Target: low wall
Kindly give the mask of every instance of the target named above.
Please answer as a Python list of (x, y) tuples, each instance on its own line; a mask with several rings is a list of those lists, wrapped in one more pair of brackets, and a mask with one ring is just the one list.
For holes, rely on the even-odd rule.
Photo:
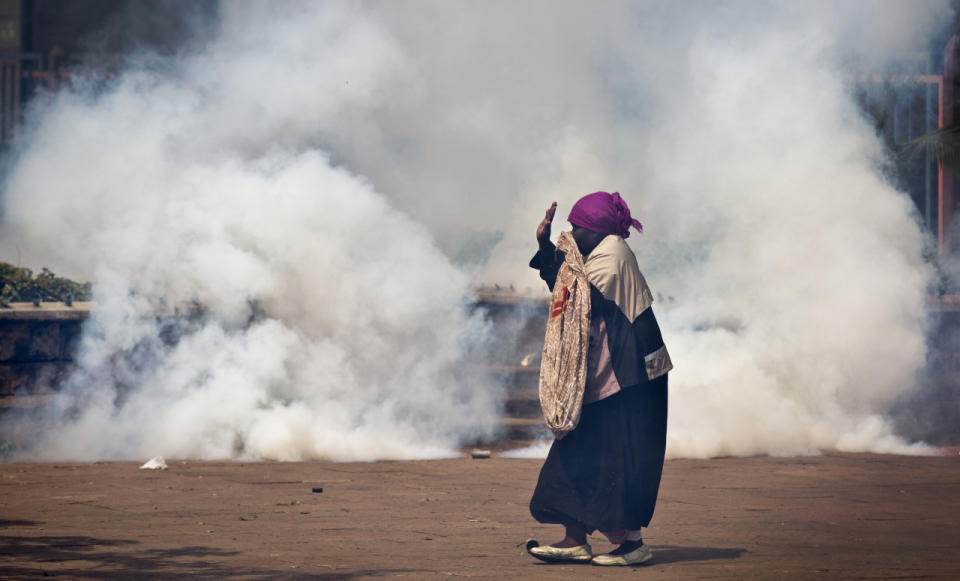
[[(35, 306), (31, 303), (12, 303), (7, 307), (0, 307), (0, 397), (21, 393), (34, 393), (54, 387), (70, 368), (83, 323), (90, 315), (96, 304), (88, 302), (77, 302), (70, 305), (50, 302)], [(503, 345), (503, 352), (493, 354), (495, 360), (486, 364), (508, 369), (518, 366), (538, 365), (548, 300), (545, 296), (531, 296), (506, 290), (490, 290), (478, 291), (475, 306), (484, 310), (492, 325), (505, 330), (512, 340)], [(931, 346), (937, 348), (937, 363), (942, 375), (951, 375), (960, 369), (960, 294), (931, 299), (927, 307), (936, 322), (931, 336)]]
[(83, 321), (89, 317), (93, 303), (73, 303), (70, 307), (63, 303), (42, 303), (39, 307), (30, 303), (12, 303), (7, 307), (0, 308), (0, 398), (18, 393), (37, 393), (55, 387), (72, 366), (73, 355), (79, 338)]

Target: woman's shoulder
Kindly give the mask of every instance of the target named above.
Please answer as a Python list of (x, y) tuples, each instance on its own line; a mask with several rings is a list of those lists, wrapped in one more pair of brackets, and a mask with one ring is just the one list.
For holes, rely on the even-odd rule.
[(637, 263), (636, 258), (632, 250), (623, 238), (617, 235), (612, 234), (605, 237), (593, 250), (588, 257), (588, 262), (592, 262), (598, 265), (603, 264), (612, 265), (625, 263), (635, 265)]

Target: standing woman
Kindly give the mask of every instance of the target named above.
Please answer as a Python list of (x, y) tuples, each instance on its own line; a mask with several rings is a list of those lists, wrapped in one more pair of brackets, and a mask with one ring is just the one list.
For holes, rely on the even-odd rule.
[[(632, 565), (651, 559), (649, 547), (642, 542), (641, 528), (648, 525), (653, 515), (664, 461), (667, 413), (667, 372), (673, 368), (652, 309), (652, 295), (626, 240), (631, 226), (642, 233), (642, 225), (631, 217), (628, 206), (618, 193), (597, 192), (582, 197), (573, 207), (567, 220), (573, 225), (572, 236), (584, 260), (590, 293), (590, 323), (583, 405), (577, 427), (553, 443), (541, 471), (530, 505), (531, 514), (538, 522), (564, 525), (566, 538), (549, 546), (527, 545), (532, 556), (545, 561), (588, 562), (599, 565)], [(552, 290), (565, 257), (550, 241), (551, 224), (557, 205), (553, 202), (536, 231), (539, 250), (530, 263)], [(609, 553), (593, 556), (586, 536), (597, 529), (618, 547)]]

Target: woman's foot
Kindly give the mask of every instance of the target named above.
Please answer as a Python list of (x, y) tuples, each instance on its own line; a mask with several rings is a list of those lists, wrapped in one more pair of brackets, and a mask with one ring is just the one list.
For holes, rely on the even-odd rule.
[(633, 552), (638, 549), (644, 544), (642, 540), (638, 540), (636, 541), (626, 541), (621, 544), (615, 549), (607, 554), (614, 555), (622, 555)]
[(649, 561), (652, 557), (649, 546), (640, 541), (627, 541), (609, 553), (595, 556), (591, 562), (596, 565), (617, 566), (636, 565)]
[(573, 548), (587, 545), (587, 532), (586, 528), (578, 523), (565, 524), (565, 538), (558, 542), (549, 546), (556, 548)]
[(565, 538), (558, 542), (552, 544), (549, 546), (556, 548), (571, 548), (586, 545), (586, 537), (578, 538), (567, 536)]
[(586, 528), (576, 523), (565, 525), (565, 538), (558, 542), (545, 547), (540, 547), (538, 543), (532, 539), (527, 542), (527, 551), (534, 557), (541, 560), (555, 562), (576, 562), (587, 563), (592, 560), (592, 550), (586, 539), (587, 535)]
[[(539, 546), (537, 542), (531, 539), (527, 544), (527, 549), (530, 555), (540, 560), (550, 562), (568, 562), (589, 563), (593, 559), (590, 545), (585, 543), (570, 547), (547, 546), (543, 547)], [(560, 543), (564, 543), (566, 539)]]

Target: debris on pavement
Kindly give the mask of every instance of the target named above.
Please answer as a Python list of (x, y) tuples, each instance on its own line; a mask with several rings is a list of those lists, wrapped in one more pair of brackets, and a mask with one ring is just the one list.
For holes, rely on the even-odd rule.
[(168, 467), (163, 457), (161, 456), (156, 456), (148, 461), (140, 467), (140, 469), (153, 470), (166, 470)]

